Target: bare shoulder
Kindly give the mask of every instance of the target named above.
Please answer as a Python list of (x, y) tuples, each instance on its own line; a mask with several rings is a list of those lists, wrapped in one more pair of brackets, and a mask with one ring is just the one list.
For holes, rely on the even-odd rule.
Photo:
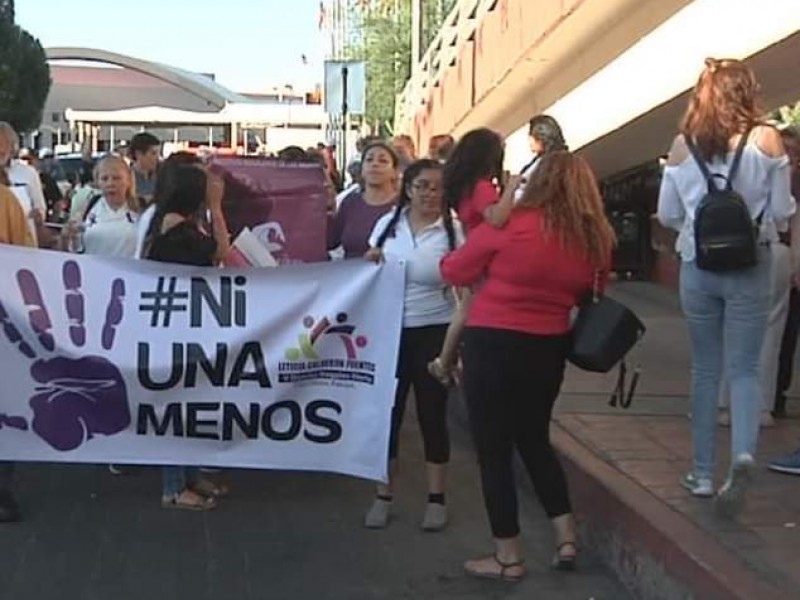
[(676, 166), (684, 162), (689, 155), (689, 150), (684, 137), (683, 134), (678, 134), (673, 140), (666, 163), (667, 166)]
[(782, 156), (786, 153), (782, 138), (779, 131), (774, 127), (767, 125), (761, 125), (754, 128), (750, 138), (762, 152), (768, 156), (776, 158)]

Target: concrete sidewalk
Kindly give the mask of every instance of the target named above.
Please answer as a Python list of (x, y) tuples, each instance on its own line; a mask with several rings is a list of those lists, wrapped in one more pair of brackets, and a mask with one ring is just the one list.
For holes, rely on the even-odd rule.
[[(607, 400), (616, 381), (616, 374), (595, 375), (575, 370), (569, 371), (552, 436), (565, 458), (586, 538), (603, 549), (605, 557), (638, 598), (770, 598), (800, 598), (800, 478), (759, 471), (746, 509), (734, 522), (715, 516), (711, 502), (692, 498), (679, 485), (680, 476), (689, 469), (692, 451), (688, 417), (689, 361), (688, 335), (675, 293), (652, 284), (627, 283), (615, 285), (611, 293), (636, 311), (649, 329), (632, 360), (642, 362), (643, 373), (636, 399), (629, 411), (608, 407)], [(795, 449), (800, 441), (800, 411), (795, 390), (791, 392), (788, 407), (790, 417), (771, 429), (761, 429), (760, 460)], [(723, 481), (729, 458), (729, 431), (720, 427), (718, 439), (718, 485)]]

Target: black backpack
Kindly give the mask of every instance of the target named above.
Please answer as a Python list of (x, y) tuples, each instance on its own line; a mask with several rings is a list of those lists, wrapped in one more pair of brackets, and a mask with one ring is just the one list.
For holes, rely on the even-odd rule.
[[(754, 266), (757, 262), (758, 231), (763, 215), (763, 211), (754, 222), (744, 198), (733, 189), (733, 182), (736, 176), (750, 131), (749, 129), (742, 136), (737, 148), (727, 177), (717, 173), (712, 174), (694, 142), (687, 137), (685, 142), (707, 182), (708, 192), (701, 200), (696, 210), (694, 222), (694, 235), (696, 251), (696, 264), (699, 269), (718, 272), (738, 270)], [(719, 188), (715, 181), (716, 177), (726, 181), (724, 188)]]

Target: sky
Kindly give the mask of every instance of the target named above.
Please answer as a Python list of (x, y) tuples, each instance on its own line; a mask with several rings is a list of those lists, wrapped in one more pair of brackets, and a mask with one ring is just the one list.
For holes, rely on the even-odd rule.
[[(203, 73), (213, 73), (220, 84), (239, 92), (264, 90), (270, 87), (291, 84), (303, 88), (322, 82), (324, 37), (318, 28), (319, 0), (15, 0), (17, 24), (39, 39), (43, 47), (76, 46), (102, 49)], [(307, 56), (308, 64), (303, 65), (302, 56)]]

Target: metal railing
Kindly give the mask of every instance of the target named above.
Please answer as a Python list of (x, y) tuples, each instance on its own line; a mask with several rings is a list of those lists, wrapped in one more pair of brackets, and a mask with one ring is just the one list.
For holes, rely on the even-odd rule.
[(495, 7), (499, 0), (459, 0), (444, 20), (444, 24), (429, 45), (419, 61), (411, 68), (411, 76), (396, 99), (395, 120), (395, 132), (409, 133), (412, 127), (414, 117), (419, 107), (424, 105), (429, 91), (440, 84), (445, 67), (454, 65), (462, 44), (474, 38), (476, 28), (484, 14)]

